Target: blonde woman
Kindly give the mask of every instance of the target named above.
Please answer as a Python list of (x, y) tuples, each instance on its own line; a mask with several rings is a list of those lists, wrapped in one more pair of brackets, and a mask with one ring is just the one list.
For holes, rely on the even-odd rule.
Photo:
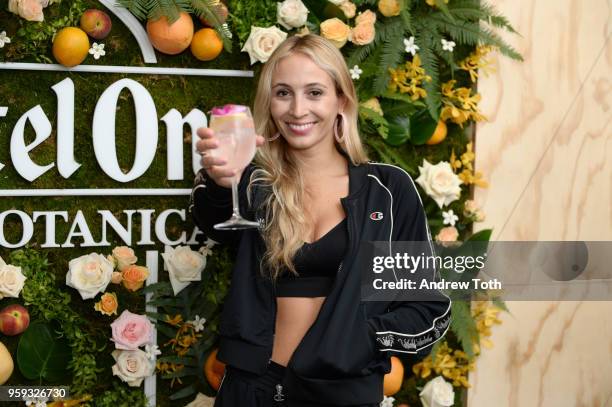
[[(423, 208), (414, 184), (406, 172), (390, 165), (369, 163), (358, 133), (357, 123), (358, 99), (343, 56), (330, 42), (316, 35), (290, 37), (278, 47), (263, 68), (258, 84), (254, 110), (258, 150), (254, 162), (238, 173), (228, 169), (224, 159), (206, 153), (218, 146), (212, 129), (199, 128), (197, 149), (204, 156), (192, 195), (192, 212), (196, 223), (206, 236), (220, 242), (237, 245), (238, 250), (230, 287), (221, 318), (219, 359), (228, 365), (214, 406), (378, 406), (383, 397), (383, 377), (390, 369), (390, 355), (395, 354), (426, 353), (445, 332), (450, 322), (450, 301), (446, 298), (433, 302), (365, 302), (360, 297), (360, 274), (356, 260), (361, 241), (428, 241), (430, 237)], [(261, 224), (260, 228), (240, 231), (217, 231), (211, 226), (231, 215), (231, 176), (240, 176), (241, 213)]]

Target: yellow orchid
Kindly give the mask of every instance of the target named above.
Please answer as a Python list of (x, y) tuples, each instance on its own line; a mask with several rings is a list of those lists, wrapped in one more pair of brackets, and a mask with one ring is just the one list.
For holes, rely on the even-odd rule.
[(404, 65), (399, 67), (396, 69), (389, 68), (391, 79), (389, 85), (389, 90), (393, 92), (405, 93), (409, 94), (412, 100), (416, 100), (427, 97), (427, 93), (422, 87), (423, 82), (427, 81), (427, 82), (431, 81), (431, 77), (425, 74), (425, 70), (421, 65), (421, 61), (418, 54), (413, 57), (412, 61), (407, 61)]
[(481, 99), (481, 95), (477, 93), (472, 96), (472, 90), (464, 87), (454, 88), (457, 80), (451, 80), (441, 85), (442, 100), (443, 106), (440, 114), (440, 118), (445, 121), (449, 120), (463, 127), (463, 124), (469, 120), (472, 120), (477, 122), (486, 120), (486, 117), (481, 114), (478, 109), (478, 104)]
[(469, 74), (472, 82), (476, 82), (478, 75), (478, 71), (480, 70), (485, 73), (485, 76), (495, 71), (491, 66), (491, 60), (485, 58), (490, 52), (494, 50), (494, 47), (480, 45), (476, 47), (475, 51), (458, 64), (461, 69), (467, 71)]

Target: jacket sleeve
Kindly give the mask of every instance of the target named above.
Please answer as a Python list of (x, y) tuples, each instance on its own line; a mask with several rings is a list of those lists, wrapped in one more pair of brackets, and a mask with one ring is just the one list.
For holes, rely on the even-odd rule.
[[(241, 230), (216, 230), (213, 226), (230, 218), (232, 214), (232, 197), (231, 188), (227, 188), (217, 185), (206, 173), (204, 169), (200, 169), (196, 175), (193, 188), (191, 193), (189, 209), (191, 213), (196, 226), (203, 232), (206, 237), (210, 238), (219, 243), (232, 245), (236, 245), (239, 241), (242, 234)], [(255, 165), (251, 164), (243, 171), (238, 187), (240, 212), (246, 219), (251, 219), (254, 215), (247, 199), (247, 187)]]
[[(429, 353), (433, 344), (444, 336), (450, 324), (451, 312), (451, 299), (437, 290), (429, 294), (426, 301), (389, 301), (386, 312), (369, 318), (370, 333), (374, 336), (378, 350), (386, 352), (390, 355), (404, 356), (408, 353), (424, 356)], [(396, 184), (397, 188), (389, 188), (393, 203), (392, 208), (393, 222), (392, 241), (426, 242), (419, 245), (425, 248), (425, 256), (435, 255), (424, 209), (416, 187), (407, 173), (400, 169), (392, 174), (400, 179), (390, 179), (390, 184)], [(431, 281), (438, 278), (437, 271), (429, 269), (426, 276), (421, 275)]]

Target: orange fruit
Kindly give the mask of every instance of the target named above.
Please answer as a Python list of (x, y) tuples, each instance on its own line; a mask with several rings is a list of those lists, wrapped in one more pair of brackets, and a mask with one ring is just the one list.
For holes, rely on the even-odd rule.
[(447, 134), (447, 127), (446, 123), (442, 120), (439, 120), (439, 121), (432, 135), (428, 141), (425, 143), (428, 145), (434, 145), (440, 143), (446, 138)]
[(190, 47), (192, 53), (198, 60), (205, 61), (209, 61), (216, 58), (221, 52), (223, 48), (223, 43), (214, 29), (210, 28), (202, 28), (194, 34)]
[(52, 53), (57, 62), (67, 67), (72, 67), (78, 65), (83, 62), (87, 55), (90, 47), (88, 36), (82, 29), (75, 27), (66, 27), (58, 31), (54, 39), (52, 49)]
[(391, 371), (384, 376), (383, 390), (384, 396), (389, 396), (393, 395), (399, 391), (402, 385), (404, 373), (404, 368), (402, 363), (399, 358), (395, 356), (391, 356)]
[(146, 26), (146, 30), (152, 45), (160, 52), (171, 55), (176, 55), (188, 48), (192, 40), (194, 32), (194, 26), (192, 18), (187, 12), (181, 12), (178, 19), (170, 25), (166, 16), (163, 16), (156, 20), (148, 20)]
[(218, 352), (218, 349), (215, 350), (209, 354), (205, 363), (204, 368), (204, 373), (206, 378), (213, 389), (218, 390), (225, 372), (225, 364), (217, 360), (216, 356)]

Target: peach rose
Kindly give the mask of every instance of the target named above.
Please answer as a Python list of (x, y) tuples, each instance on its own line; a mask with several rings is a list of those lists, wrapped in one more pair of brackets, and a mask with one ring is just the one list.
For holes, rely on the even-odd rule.
[(376, 14), (370, 10), (366, 10), (358, 15), (355, 20), (355, 24), (357, 25), (364, 24), (374, 25), (376, 21)]
[(117, 315), (118, 302), (117, 297), (115, 293), (104, 293), (101, 298), (100, 301), (94, 304), (94, 309), (100, 312), (105, 315)]
[(43, 10), (43, 6), (39, 0), (18, 0), (13, 7), (9, 6), (9, 10), (16, 10), (18, 15), (28, 21), (36, 21), (40, 22), (44, 20)]
[(131, 291), (136, 291), (142, 287), (149, 275), (149, 271), (146, 267), (134, 265), (132, 265), (125, 268), (122, 272), (122, 283), (125, 288)]
[(357, 45), (366, 45), (370, 43), (374, 40), (375, 32), (374, 25), (368, 24), (359, 24), (351, 30), (351, 37), (350, 35), (351, 42)]
[(453, 226), (449, 226), (441, 229), (437, 235), (436, 234), (435, 240), (441, 243), (445, 246), (444, 243), (452, 243), (457, 241), (458, 235), (459, 237), (458, 230)]
[(111, 278), (111, 282), (114, 284), (121, 284), (123, 277), (121, 272), (113, 272)]
[(350, 33), (350, 27), (343, 22), (337, 18), (333, 18), (323, 21), (320, 25), (320, 32), (322, 36), (330, 41), (338, 48), (342, 48), (348, 40)]
[(356, 5), (350, 1), (345, 1), (339, 5), (339, 7), (343, 12), (346, 17), (346, 18), (350, 19), (354, 17), (355, 17), (356, 11)]
[(112, 255), (116, 261), (116, 267), (119, 271), (123, 271), (126, 267), (136, 263), (137, 262), (137, 258), (134, 253), (133, 249), (126, 246), (118, 246), (113, 249)]
[(464, 210), (463, 212), (464, 216), (475, 222), (481, 222), (485, 220), (485, 215), (479, 207), (474, 200), (466, 200), (464, 204)]
[(382, 15), (389, 17), (396, 16), (400, 14), (400, 5), (398, 0), (379, 0), (378, 4), (378, 8)]

